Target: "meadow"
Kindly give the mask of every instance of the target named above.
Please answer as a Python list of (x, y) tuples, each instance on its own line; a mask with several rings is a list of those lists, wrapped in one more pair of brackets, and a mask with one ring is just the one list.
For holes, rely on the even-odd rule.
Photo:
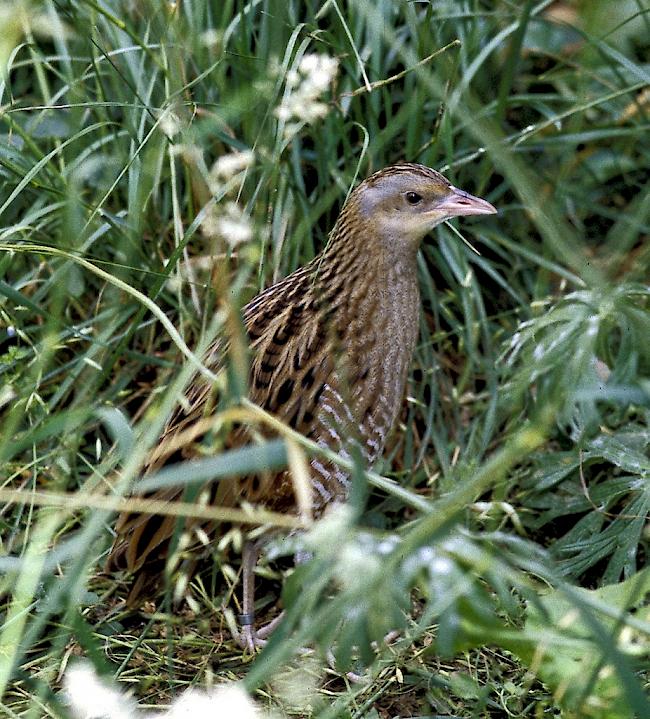
[[(240, 681), (260, 716), (326, 718), (551, 717), (606, 719), (647, 717), (650, 644), (648, 525), (650, 502), (650, 12), (647, 0), (330, 0), (2, 1), (0, 14), (0, 714), (9, 717), (67, 717), (70, 709), (62, 684), (67, 670), (81, 659), (145, 709), (164, 709), (185, 690)], [(297, 517), (240, 513), (199, 503), (204, 481), (287, 465), (299, 474), (318, 447), (278, 423), (244, 451), (206, 446), (203, 458), (170, 465), (154, 477), (143, 477), (143, 464), (216, 336), (232, 345), (218, 382), (217, 427), (236, 419), (261, 429), (274, 421), (246, 400), (246, 345), (238, 310), (255, 294), (319, 253), (352, 186), (376, 169), (404, 160), (426, 164), (498, 208), (498, 215), (441, 224), (422, 246), (418, 260), (422, 305), (419, 339), (399, 422), (383, 460), (369, 472), (354, 466), (355, 489), (348, 505), (299, 533), (272, 541), (258, 569), (258, 614), (270, 617), (283, 605), (286, 618), (258, 656), (247, 655), (233, 640), (243, 534), (270, 525), (301, 527)], [(102, 571), (118, 511), (143, 508), (152, 486), (183, 486), (186, 502), (172, 511), (228, 521), (228, 529), (205, 547), (196, 575), (186, 574), (183, 541), (178, 542), (163, 592), (135, 613), (125, 609), (126, 579)], [(245, 717), (217, 697), (212, 714)], [(294, 567), (296, 550), (309, 551), (311, 560)]]

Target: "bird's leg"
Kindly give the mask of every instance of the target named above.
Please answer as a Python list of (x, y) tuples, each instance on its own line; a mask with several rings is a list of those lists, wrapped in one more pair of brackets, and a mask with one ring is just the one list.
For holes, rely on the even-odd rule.
[(257, 648), (264, 646), (268, 637), (278, 625), (283, 618), (284, 612), (256, 631), (255, 626), (255, 581), (254, 572), (261, 551), (262, 541), (245, 543), (242, 555), (242, 583), (243, 587), (242, 598), (242, 613), (238, 617), (241, 630), (233, 638), (242, 648), (254, 653)]
[(259, 543), (250, 541), (245, 543), (242, 554), (242, 582), (243, 586), (242, 611), (238, 618), (241, 629), (237, 636), (233, 636), (236, 642), (244, 649), (254, 652), (259, 643), (254, 627), (255, 619), (255, 601), (254, 597), (255, 587), (254, 571), (259, 557), (261, 548)]

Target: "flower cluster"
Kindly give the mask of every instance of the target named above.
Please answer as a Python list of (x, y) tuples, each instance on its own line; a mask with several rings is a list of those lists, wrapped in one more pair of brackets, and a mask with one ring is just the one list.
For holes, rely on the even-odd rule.
[(328, 111), (327, 105), (321, 101), (320, 97), (327, 89), (337, 74), (338, 60), (326, 55), (308, 54), (302, 57), (297, 68), (288, 71), (286, 81), (286, 90), (283, 100), (275, 110), (275, 114), (281, 122), (286, 123), (284, 130), (285, 137), (289, 138), (296, 134), (304, 124), (311, 123), (325, 116)]
[[(253, 236), (253, 227), (249, 217), (237, 202), (231, 201), (224, 204), (220, 203), (209, 207), (201, 224), (201, 230), (204, 236), (209, 238), (216, 237), (222, 238), (233, 248), (242, 243), (250, 241)], [(254, 158), (253, 151), (245, 151), (237, 151), (220, 156), (214, 163), (208, 175), (208, 183), (210, 191), (214, 196), (226, 191), (229, 184), (253, 164)]]
[(229, 180), (241, 172), (245, 170), (253, 163), (254, 157), (253, 152), (249, 150), (237, 151), (220, 156), (214, 163), (210, 172), (211, 179), (216, 182)]
[(175, 135), (179, 134), (184, 127), (183, 123), (179, 115), (173, 108), (168, 106), (166, 107), (158, 113), (159, 128), (168, 139), (172, 139)]
[(234, 202), (228, 202), (221, 213), (214, 219), (216, 232), (220, 236), (232, 247), (247, 242), (253, 238), (253, 229), (249, 218), (238, 204)]

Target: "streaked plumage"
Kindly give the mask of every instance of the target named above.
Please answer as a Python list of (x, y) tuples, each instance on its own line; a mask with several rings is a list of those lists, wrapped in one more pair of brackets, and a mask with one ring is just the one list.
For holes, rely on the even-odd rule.
[[(416, 255), (422, 238), (433, 226), (453, 216), (496, 212), (490, 204), (454, 188), (442, 175), (422, 165), (406, 163), (392, 166), (370, 176), (351, 193), (320, 256), (255, 297), (242, 311), (252, 353), (249, 398), (316, 443), (347, 456), (356, 444), (368, 467), (380, 456), (401, 405), (409, 365), (418, 333), (419, 301)], [(117, 523), (117, 536), (108, 567), (125, 568), (137, 576), (130, 599), (132, 603), (162, 568), (175, 518), (123, 515)], [(191, 457), (201, 434), (177, 450), (179, 436), (187, 436), (205, 414), (212, 388), (198, 377), (187, 392), (187, 412), (179, 409), (168, 424), (147, 465), (150, 472), (171, 459)], [(280, 511), (295, 511), (293, 485), (287, 471), (219, 482), (215, 502), (231, 506), (243, 499)], [(317, 517), (329, 503), (346, 500), (350, 483), (349, 475), (333, 463), (317, 458), (311, 460), (313, 511)], [(207, 364), (215, 369), (220, 362), (217, 345), (208, 353)], [(231, 439), (233, 445), (246, 443), (246, 431), (238, 428)]]

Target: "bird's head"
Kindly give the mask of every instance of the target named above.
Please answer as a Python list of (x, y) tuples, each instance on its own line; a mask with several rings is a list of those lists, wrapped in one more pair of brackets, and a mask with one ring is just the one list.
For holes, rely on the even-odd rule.
[(396, 240), (416, 244), (434, 227), (444, 221), (459, 216), (493, 214), (498, 211), (488, 202), (455, 187), (440, 173), (420, 164), (404, 163), (388, 167), (373, 174), (358, 186), (355, 191), (358, 210), (367, 226), (380, 236), (392, 241)]

